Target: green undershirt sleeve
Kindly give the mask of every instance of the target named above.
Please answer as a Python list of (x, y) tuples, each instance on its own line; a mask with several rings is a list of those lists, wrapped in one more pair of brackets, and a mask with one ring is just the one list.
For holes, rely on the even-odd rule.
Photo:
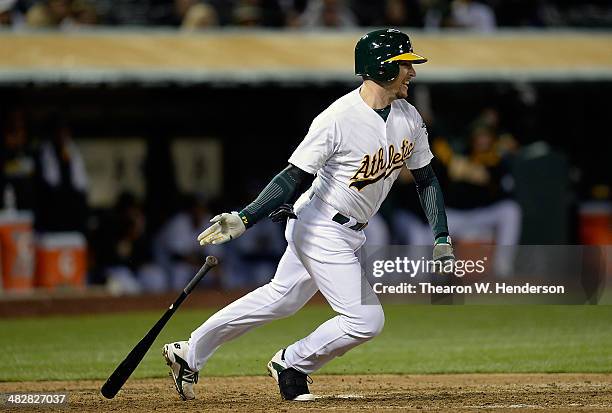
[(410, 170), (414, 178), (421, 205), (425, 213), (433, 233), (435, 239), (440, 237), (449, 235), (443, 195), (439, 182), (431, 165), (431, 163), (420, 169)]
[(247, 229), (260, 220), (266, 217), (273, 211), (282, 205), (288, 203), (292, 203), (311, 185), (314, 176), (306, 172), (291, 164), (275, 176), (254, 201), (245, 207), (239, 214)]

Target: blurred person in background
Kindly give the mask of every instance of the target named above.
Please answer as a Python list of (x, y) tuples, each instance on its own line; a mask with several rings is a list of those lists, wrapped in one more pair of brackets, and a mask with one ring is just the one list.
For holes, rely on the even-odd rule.
[[(275, 272), (278, 262), (284, 251), (286, 246), (283, 226), (276, 223), (271, 220), (266, 220), (250, 229), (255, 229), (252, 234), (248, 233), (225, 246), (226, 250), (225, 269), (223, 280), (223, 285), (225, 289), (250, 288), (262, 285), (270, 281), (271, 275)], [(261, 180), (254, 179), (247, 184), (247, 189), (243, 192), (254, 198), (258, 195), (257, 189), (262, 186)]]
[(441, 28), (452, 27), (454, 26), (451, 14), (450, 5), (447, 0), (422, 0), (421, 4), (424, 14), (424, 25), (426, 30), (436, 30)]
[(403, 27), (408, 26), (419, 27), (423, 27), (423, 19), (420, 2), (417, 0), (386, 0), (384, 14), (385, 25), (389, 25), (395, 27)]
[(261, 223), (261, 227), (254, 227), (255, 231), (236, 240), (236, 243), (227, 246), (225, 265), (225, 274), (222, 281), (225, 289), (248, 288), (256, 287), (266, 284), (274, 273), (280, 258), (285, 250), (286, 244), (283, 232), (283, 228), (270, 220)]
[(453, 0), (451, 4), (451, 16), (454, 27), (463, 28), (474, 31), (483, 32), (491, 32), (495, 30), (497, 25), (494, 11), (491, 7), (483, 3), (470, 0)]
[(219, 17), (214, 7), (207, 3), (199, 0), (173, 0), (172, 7), (164, 8), (160, 8), (153, 7), (150, 14), (159, 15), (151, 21), (151, 24), (166, 26), (179, 27), (183, 30), (189, 31), (217, 27), (219, 24)]
[(179, 26), (184, 30), (196, 30), (209, 28), (218, 26), (219, 20), (217, 13), (214, 7), (208, 4), (195, 0), (175, 0), (175, 11), (176, 15), (180, 21)]
[(359, 26), (372, 26), (381, 25), (384, 21), (384, 15), (385, 1), (357, 0), (350, 0), (351, 11), (353, 12)]
[(296, 21), (298, 26), (306, 28), (352, 28), (357, 26), (357, 19), (345, 0), (310, 0), (305, 10)]
[(240, 0), (235, 5), (232, 14), (232, 24), (245, 27), (254, 27), (261, 26), (264, 11), (257, 0)]
[(28, 11), (26, 17), (27, 25), (32, 28), (49, 28), (72, 29), (82, 26), (88, 26), (97, 24), (98, 19), (95, 7), (90, 3), (85, 0), (44, 0), (33, 5)]
[(9, 27), (15, 29), (21, 28), (25, 23), (25, 19), (23, 15), (17, 7), (17, 0), (0, 0), (0, 28), (4, 28)]
[[(432, 143), (432, 148), (442, 170), (440, 176), (441, 180), (446, 182), (445, 195), (449, 227), (452, 231), (455, 241), (462, 242), (491, 243), (505, 247), (497, 249), (494, 264), (494, 271), (500, 276), (509, 276), (513, 269), (512, 263), (514, 250), (520, 239), (522, 211), (520, 207), (513, 197), (514, 179), (511, 173), (512, 158), (518, 148), (517, 140), (506, 134), (500, 137), (496, 134), (500, 116), (495, 109), (486, 108), (472, 126), (465, 154), (454, 148), (448, 140), (442, 137), (435, 138)], [(411, 243), (424, 246), (430, 229), (417, 215), (404, 212), (401, 216), (397, 215), (396, 226), (408, 235)]]
[[(395, 207), (391, 213), (391, 219), (393, 231), (391, 234), (393, 242), (397, 244), (422, 246), (430, 243), (430, 236), (428, 232), (428, 224), (425, 216), (419, 203), (410, 197), (402, 196), (404, 194), (415, 189), (414, 179), (408, 169), (402, 169), (395, 185), (401, 189), (391, 192), (391, 201)], [(436, 167), (436, 175), (440, 176), (437, 166), (437, 161), (432, 162)]]
[(146, 221), (142, 206), (133, 194), (123, 193), (119, 196), (115, 206), (109, 215), (102, 220), (97, 232), (92, 238), (92, 249), (95, 253), (95, 260), (96, 274), (94, 282), (105, 284), (107, 289), (113, 294), (137, 294), (143, 292), (164, 292), (167, 288), (167, 281), (163, 269), (152, 262), (151, 242), (146, 232)]
[(610, 28), (612, 25), (612, 5), (609, 0), (591, 0), (587, 1), (577, 0), (568, 0), (564, 1), (547, 1), (531, 2), (535, 4), (530, 8), (535, 9), (535, 21), (549, 27), (580, 27), (592, 29), (595, 28)]
[(514, 181), (510, 169), (509, 158), (512, 154), (495, 133), (494, 129), (489, 125), (478, 123), (472, 127), (467, 156), (453, 152), (448, 142), (441, 138), (433, 143), (434, 152), (446, 169), (448, 181), (448, 210), (449, 224), (453, 229), (453, 233), (457, 238), (472, 236), (493, 239), (496, 245), (516, 245), (520, 239), (521, 213), (519, 205), (513, 198)]
[(99, 19), (97, 11), (94, 6), (94, 5), (84, 0), (73, 0), (71, 9), (73, 21), (73, 28), (77, 28), (82, 26), (86, 27), (96, 25), (99, 23)]
[(299, 27), (299, 17), (304, 11), (307, 5), (307, 0), (279, 0), (279, 5), (280, 5), (285, 17), (285, 26), (290, 27)]
[[(35, 188), (36, 184), (35, 175), (35, 169), (36, 161), (34, 148), (30, 145), (26, 123), (26, 118), (23, 109), (19, 108), (10, 111), (0, 119), (0, 204), (4, 208), (16, 208), (22, 210), (33, 210), (35, 205)], [(15, 205), (6, 205), (7, 202)]]
[[(156, 263), (166, 270), (169, 280), (168, 287), (173, 290), (180, 290), (188, 283), (204, 262), (207, 255), (211, 254), (221, 258), (224, 247), (212, 246), (205, 248), (200, 247), (197, 237), (203, 227), (209, 224), (211, 216), (206, 202), (203, 196), (192, 194), (184, 195), (183, 208), (166, 222), (155, 236), (153, 250)], [(219, 273), (214, 271), (202, 281), (206, 285), (210, 286), (218, 283)]]
[(352, 0), (350, 3), (351, 9), (357, 18), (358, 22), (360, 26), (377, 26), (381, 25), (397, 27), (404, 27), (408, 26), (419, 27), (423, 27), (423, 14), (420, 0), (387, 0), (375, 2), (367, 0)]
[(36, 190), (37, 200), (35, 211), (35, 228), (41, 232), (51, 232), (74, 231), (85, 233), (89, 209), (87, 203), (87, 197), (88, 179), (83, 159), (77, 147), (72, 138), (72, 130), (66, 120), (58, 116), (53, 116), (47, 128), (50, 135), (43, 140), (39, 148), (37, 156), (37, 186)]
[(232, 14), (232, 24), (245, 27), (255, 27), (259, 26), (270, 27), (282, 27), (285, 23), (285, 17), (280, 5), (277, 0), (239, 0), (234, 3)]
[(157, 25), (172, 25), (175, 19), (174, 12), (174, 2), (166, 0), (93, 0), (101, 20), (106, 25), (138, 26)]

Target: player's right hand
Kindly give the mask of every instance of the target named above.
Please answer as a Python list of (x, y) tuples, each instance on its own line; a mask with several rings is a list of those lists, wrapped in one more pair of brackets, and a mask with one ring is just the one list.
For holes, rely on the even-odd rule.
[(214, 224), (209, 227), (200, 234), (197, 239), (202, 247), (209, 244), (218, 245), (241, 236), (245, 232), (246, 228), (242, 220), (236, 211), (231, 213), (223, 213), (214, 217), (209, 221)]

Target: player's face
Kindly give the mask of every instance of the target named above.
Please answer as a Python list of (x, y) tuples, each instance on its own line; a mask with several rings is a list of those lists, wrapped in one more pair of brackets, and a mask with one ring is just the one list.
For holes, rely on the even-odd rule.
[(408, 85), (411, 79), (416, 76), (416, 72), (411, 63), (402, 61), (399, 65), (400, 69), (399, 74), (390, 84), (390, 92), (394, 94), (397, 99), (405, 99), (408, 95)]

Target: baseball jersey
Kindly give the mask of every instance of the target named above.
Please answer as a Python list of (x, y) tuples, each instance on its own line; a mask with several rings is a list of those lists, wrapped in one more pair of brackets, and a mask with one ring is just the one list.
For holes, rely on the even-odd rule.
[(363, 101), (358, 88), (337, 100), (314, 119), (305, 138), (289, 158), (290, 163), (309, 173), (317, 175), (310, 190), (323, 201), (345, 215), (354, 218), (359, 222), (367, 222), (378, 210), (398, 176), (404, 164), (410, 169), (417, 169), (428, 165), (433, 157), (430, 149), (425, 125), (417, 110), (405, 100), (399, 99), (392, 102), (390, 112), (386, 122), (371, 108)]

